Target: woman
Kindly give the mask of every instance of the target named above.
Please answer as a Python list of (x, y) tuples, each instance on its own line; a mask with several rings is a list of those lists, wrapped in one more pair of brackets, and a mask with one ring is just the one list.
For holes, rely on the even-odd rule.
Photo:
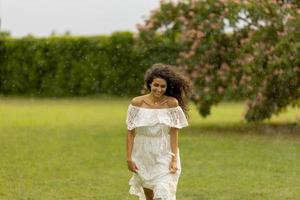
[(129, 182), (130, 186), (129, 194), (137, 195), (140, 200), (176, 200), (176, 191), (178, 179), (181, 171), (181, 167), (178, 146), (178, 129), (182, 128), (188, 125), (185, 115), (187, 111), (186, 98), (190, 90), (190, 82), (172, 67), (161, 64), (156, 64), (146, 71), (145, 78), (145, 86), (151, 93), (133, 98), (128, 108), (126, 123), (128, 131), (127, 134), (127, 159), (128, 169), (134, 173)]

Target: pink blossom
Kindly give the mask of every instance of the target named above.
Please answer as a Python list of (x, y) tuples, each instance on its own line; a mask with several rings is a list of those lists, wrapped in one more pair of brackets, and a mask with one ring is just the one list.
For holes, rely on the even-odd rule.
[(154, 27), (154, 23), (155, 22), (151, 21), (147, 24), (146, 25), (147, 30), (148, 29), (152, 29)]
[(294, 67), (293, 70), (294, 72), (298, 72), (300, 70), (299, 67)]
[(211, 24), (210, 23), (210, 27), (213, 29), (218, 29), (219, 27), (219, 23), (215, 22)]
[(262, 95), (263, 97), (262, 92), (258, 92), (257, 95), (257, 99), (262, 99)]
[(198, 31), (197, 33), (197, 37), (200, 38), (201, 38), (205, 37), (205, 33), (201, 31)]
[(204, 89), (204, 92), (207, 93), (210, 91), (209, 87), (206, 86)]
[(238, 72), (242, 69), (239, 68), (236, 68), (235, 67), (234, 72)]
[(224, 92), (224, 88), (221, 86), (218, 87), (218, 92), (219, 94), (223, 94)]
[(222, 70), (227, 71), (230, 69), (229, 65), (226, 63), (222, 63), (221, 68)]
[(182, 22), (186, 21), (186, 18), (184, 16), (180, 16), (179, 18), (178, 16), (178, 20)]
[(249, 54), (248, 53), (245, 57), (245, 62), (248, 63), (252, 62), (254, 59), (253, 55)]
[(194, 70), (193, 72), (192, 70), (191, 77), (193, 80), (199, 77), (199, 73), (198, 72)]
[(194, 50), (198, 48), (199, 46), (199, 40), (195, 40), (195, 41), (191, 47), (192, 50)]
[(265, 87), (267, 86), (267, 80), (265, 80), (267, 79), (263, 80), (262, 84), (264, 88)]
[(209, 83), (211, 82), (212, 78), (211, 76), (206, 76), (205, 79), (206, 82)]
[(223, 76), (224, 75), (224, 71), (222, 70), (218, 70), (217, 73), (218, 76)]
[(250, 38), (244, 38), (242, 39), (241, 40), (241, 44), (243, 45), (249, 42), (250, 40)]
[(240, 85), (245, 85), (245, 81), (246, 80), (242, 79), (239, 81)]
[(219, 0), (220, 2), (224, 4), (228, 2), (228, 0)]
[(246, 79), (249, 83), (252, 79), (252, 77), (250, 76), (246, 76)]
[(197, 26), (198, 31), (199, 30), (203, 30), (203, 25), (201, 24)]
[(189, 11), (188, 15), (192, 17), (196, 14), (192, 11)]
[(193, 51), (191, 51), (187, 54), (188, 56), (188, 58), (190, 58), (195, 55), (195, 51), (191, 50)]
[(136, 27), (138, 30), (142, 32), (147, 30), (147, 27), (144, 26), (140, 24), (137, 24)]

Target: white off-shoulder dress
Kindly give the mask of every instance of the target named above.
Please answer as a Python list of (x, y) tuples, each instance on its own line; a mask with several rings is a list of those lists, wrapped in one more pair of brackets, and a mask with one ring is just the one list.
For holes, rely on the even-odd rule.
[(156, 109), (152, 108), (146, 108), (134, 106), (129, 104), (126, 121), (128, 131), (135, 129), (135, 135), (132, 152), (132, 159), (138, 167), (137, 173), (134, 173), (129, 182), (130, 188), (129, 193), (138, 196), (140, 200), (146, 200), (143, 189), (143, 187), (153, 190), (154, 195), (154, 199), (159, 198), (167, 200), (176, 200), (176, 192), (178, 180), (181, 172), (181, 167), (179, 153), (179, 149), (177, 155), (177, 167), (178, 169), (176, 173), (170, 173), (169, 168), (173, 153), (172, 153), (171, 149), (170, 136), (169, 132), (171, 127), (182, 128), (189, 125), (188, 124), (186, 117), (180, 106), (172, 108), (160, 108)]

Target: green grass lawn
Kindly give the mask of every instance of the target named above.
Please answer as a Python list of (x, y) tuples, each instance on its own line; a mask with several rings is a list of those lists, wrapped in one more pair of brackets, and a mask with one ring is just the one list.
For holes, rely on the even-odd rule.
[[(137, 199), (128, 194), (128, 181), (131, 175), (127, 168), (125, 158), (125, 139), (126, 133), (125, 118), (129, 99), (103, 98), (45, 99), (5, 98), (1, 97), (0, 105), (0, 200), (38, 200), (67, 199), (132, 200)], [(182, 165), (183, 170), (178, 187), (177, 200), (223, 199), (230, 200), (266, 200), (300, 199), (300, 125), (295, 122), (299, 119), (300, 109), (289, 109), (284, 113), (261, 124), (246, 124), (242, 116), (244, 105), (240, 103), (225, 103), (213, 108), (212, 115), (205, 119), (201, 118), (197, 113), (194, 107), (191, 107), (190, 126), (180, 131), (180, 146)]]

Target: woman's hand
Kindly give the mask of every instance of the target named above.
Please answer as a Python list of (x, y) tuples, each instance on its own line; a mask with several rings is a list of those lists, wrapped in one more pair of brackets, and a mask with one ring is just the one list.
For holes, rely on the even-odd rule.
[(135, 163), (131, 160), (128, 160), (127, 162), (128, 168), (129, 170), (135, 173), (137, 173), (138, 168), (137, 167)]
[(178, 168), (177, 169), (177, 164), (176, 160), (172, 160), (170, 163), (170, 165), (169, 169), (171, 173), (176, 173), (176, 172)]

